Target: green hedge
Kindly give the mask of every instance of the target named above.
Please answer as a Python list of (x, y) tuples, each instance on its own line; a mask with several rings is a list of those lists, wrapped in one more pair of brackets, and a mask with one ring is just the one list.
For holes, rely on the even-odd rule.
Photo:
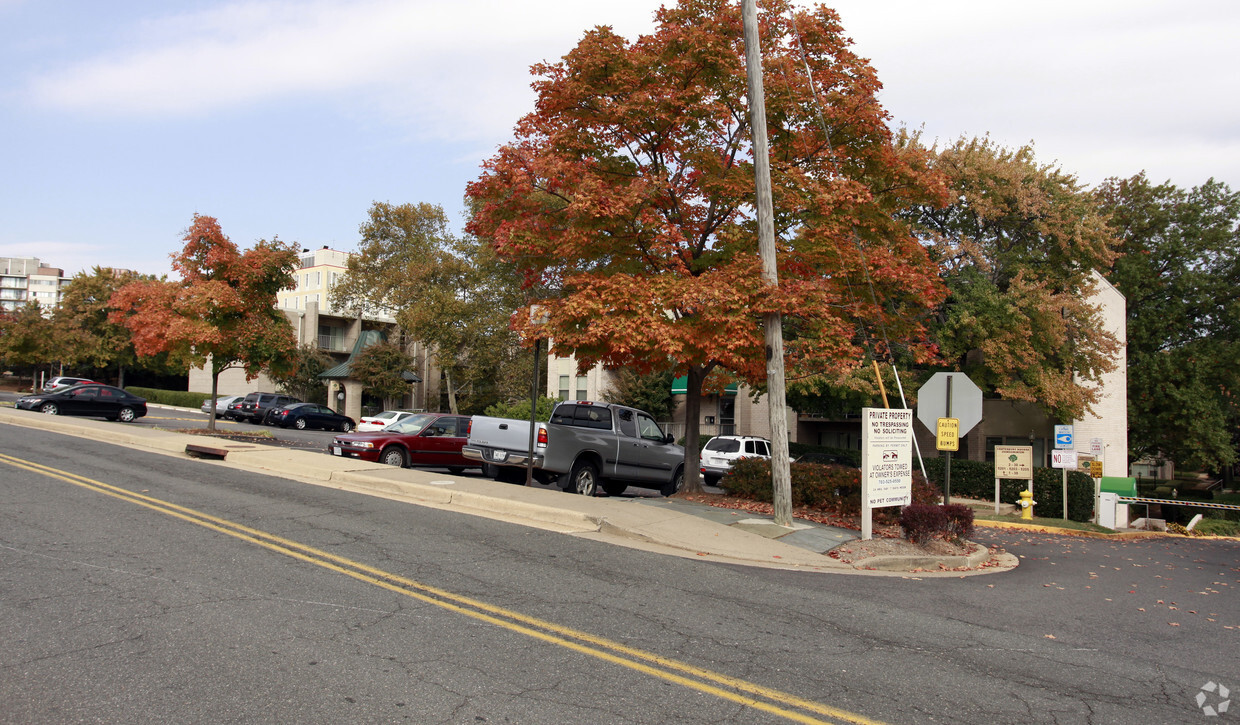
[(210, 393), (164, 390), (132, 386), (124, 388), (129, 392), (146, 399), (148, 403), (184, 407), (200, 408), (203, 402), (211, 398)]
[[(861, 505), (860, 469), (841, 465), (808, 463), (798, 463), (790, 465), (792, 505), (825, 511), (844, 516), (860, 515)], [(774, 502), (769, 459), (743, 458), (733, 463), (728, 473), (718, 484), (730, 495), (768, 503)], [(919, 472), (913, 474), (913, 503), (937, 503), (940, 493), (923, 478)], [(899, 513), (899, 506), (875, 510), (875, 517), (879, 520), (894, 521)]]
[[(965, 460), (953, 458), (951, 470), (951, 495), (990, 501), (994, 495), (994, 463)], [(1035, 515), (1044, 518), (1060, 518), (1063, 511), (1063, 486), (1061, 469), (1047, 468), (1034, 468), (1034, 487)], [(1091, 477), (1079, 471), (1070, 471), (1068, 475), (1068, 519), (1075, 521), (1087, 521), (1092, 517), (1094, 498), (1094, 487)], [(1019, 480), (1005, 479), (1000, 482), (1000, 501), (1015, 504), (1019, 499), (1019, 492), (1027, 487), (1027, 482)], [(945, 457), (924, 459), (928, 478), (942, 490)]]

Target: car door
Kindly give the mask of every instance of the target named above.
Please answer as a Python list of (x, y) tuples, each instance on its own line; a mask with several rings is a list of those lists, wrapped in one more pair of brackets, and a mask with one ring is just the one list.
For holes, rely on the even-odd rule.
[(615, 477), (621, 480), (645, 480), (642, 468), (643, 455), (648, 443), (641, 438), (638, 431), (637, 416), (634, 410), (624, 408), (616, 408), (615, 413), (618, 438)]
[(64, 395), (62, 407), (67, 414), (93, 416), (102, 414), (99, 410), (98, 396), (99, 386), (85, 385), (69, 391)]
[(683, 451), (676, 446), (665, 443), (665, 436), (655, 420), (648, 415), (639, 411), (634, 411), (640, 443), (640, 453), (635, 466), (637, 477), (633, 479), (648, 482), (663, 482), (671, 480), (672, 472), (683, 462)]
[(425, 427), (414, 442), (418, 450), (415, 455), (411, 450), (411, 457), (416, 464), (433, 466), (464, 465), (458, 462), (464, 460), (460, 455), (460, 447), (464, 445), (459, 434), (464, 432), (459, 423), (460, 419), (453, 416), (441, 416)]

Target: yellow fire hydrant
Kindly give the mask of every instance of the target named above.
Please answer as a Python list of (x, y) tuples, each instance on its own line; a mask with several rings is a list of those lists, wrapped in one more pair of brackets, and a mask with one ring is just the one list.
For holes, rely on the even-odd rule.
[(1016, 504), (1021, 507), (1021, 518), (1025, 520), (1033, 520), (1033, 507), (1035, 503), (1032, 499), (1032, 492), (1026, 489), (1019, 492), (1020, 499)]

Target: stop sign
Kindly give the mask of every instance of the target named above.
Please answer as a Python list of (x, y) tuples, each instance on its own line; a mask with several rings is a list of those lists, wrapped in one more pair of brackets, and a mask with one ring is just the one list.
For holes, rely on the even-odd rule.
[[(917, 417), (929, 430), (936, 431), (938, 418), (955, 418), (959, 420), (959, 435), (963, 435), (973, 428), (982, 418), (982, 392), (964, 373), (935, 373), (918, 391)], [(950, 399), (948, 393), (950, 387)]]

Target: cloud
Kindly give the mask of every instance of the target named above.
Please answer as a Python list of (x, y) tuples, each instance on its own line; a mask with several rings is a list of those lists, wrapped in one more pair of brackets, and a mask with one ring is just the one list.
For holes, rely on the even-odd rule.
[(543, 59), (548, 51), (563, 55), (589, 26), (608, 23), (625, 33), (649, 32), (656, 0), (634, 0), (619, 10), (600, 0), (505, 2), (489, 0), (346, 1), (233, 3), (201, 12), (150, 19), (129, 27), (129, 38), (110, 51), (36, 77), (29, 85), (29, 96), (40, 106), (94, 115), (146, 118), (197, 117), (277, 100), (330, 97), (383, 113), (429, 119), (441, 132), (463, 134), (494, 132), (497, 118), (506, 131), (530, 102), (528, 65)]

